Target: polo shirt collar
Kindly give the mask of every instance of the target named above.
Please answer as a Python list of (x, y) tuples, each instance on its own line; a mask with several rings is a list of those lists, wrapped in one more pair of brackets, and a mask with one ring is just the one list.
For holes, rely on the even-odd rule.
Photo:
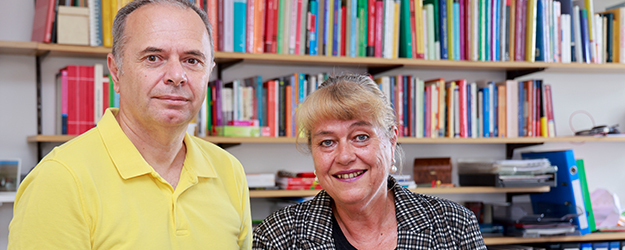
[[(107, 151), (115, 166), (118, 172), (123, 179), (128, 179), (151, 173), (156, 173), (152, 167), (148, 164), (134, 145), (122, 130), (115, 117), (119, 110), (116, 108), (108, 108), (105, 113), (97, 125), (98, 129)], [(213, 165), (197, 143), (193, 140), (189, 134), (185, 134), (184, 141), (186, 146), (187, 152), (184, 163), (184, 167), (192, 173), (195, 173), (192, 178), (203, 177), (217, 177)]]

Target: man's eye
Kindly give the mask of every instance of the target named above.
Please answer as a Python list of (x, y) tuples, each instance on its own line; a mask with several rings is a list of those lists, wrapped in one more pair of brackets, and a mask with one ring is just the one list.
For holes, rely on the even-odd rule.
[(147, 60), (150, 62), (154, 62), (158, 59), (157, 58), (155, 55), (151, 55), (147, 57)]
[(360, 134), (362, 135), (357, 135), (356, 138), (357, 141), (364, 141), (368, 139), (369, 137), (368, 135)]
[(200, 62), (196, 59), (192, 58), (191, 58), (187, 60), (187, 63), (192, 64), (196, 64)]

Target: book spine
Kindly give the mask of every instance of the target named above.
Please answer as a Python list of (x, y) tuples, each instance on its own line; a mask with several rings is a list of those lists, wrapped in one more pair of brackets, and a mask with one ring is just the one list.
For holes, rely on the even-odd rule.
[(99, 0), (89, 0), (88, 6), (89, 8), (89, 15), (90, 25), (89, 29), (90, 35), (90, 46), (102, 46), (102, 23), (101, 12), (102, 14), (101, 1)]
[(266, 20), (265, 17), (265, 13), (269, 11), (265, 9), (267, 0), (255, 0), (254, 13), (254, 36), (253, 53), (264, 53), (264, 44), (265, 24)]
[(488, 87), (484, 87), (482, 93), (483, 91), (483, 109), (482, 114), (483, 114), (482, 118), (483, 126), (482, 125), (483, 131), (483, 137), (488, 138), (486, 137), (491, 137), (490, 130), (491, 125), (490, 124), (491, 121), (490, 116), (491, 116), (490, 107), (492, 105), (490, 102), (490, 92)]
[(470, 132), (471, 134), (471, 138), (478, 138), (480, 134), (478, 132), (478, 123), (479, 125), (478, 118), (478, 99), (477, 86), (475, 83), (471, 83), (470, 86), (471, 93), (470, 95), (471, 117), (471, 128)]
[(446, 60), (449, 59), (448, 52), (448, 26), (447, 21), (448, 23), (447, 10), (447, 0), (440, 0), (439, 3), (439, 26), (438, 26), (440, 38), (440, 59)]
[(584, 9), (580, 10), (580, 19), (581, 33), (580, 31), (581, 37), (581, 46), (583, 62), (588, 63), (592, 63), (591, 46), (592, 45), (589, 39), (589, 33), (588, 20), (586, 16), (586, 11), (587, 10)]
[(468, 106), (467, 95), (467, 81), (463, 79), (458, 81), (458, 104), (459, 114), (458, 118), (459, 122), (459, 136), (463, 138), (468, 138), (468, 110), (467, 104)]
[[(234, 27), (236, 18), (235, 17), (235, 1), (241, 1), (239, 0), (224, 0), (225, 3), (224, 8), (224, 19), (223, 23), (224, 27), (224, 51), (230, 52), (234, 52), (234, 46), (235, 32)], [(241, 3), (237, 4), (245, 9), (245, 5)], [(237, 24), (241, 25), (243, 21), (239, 20)], [(242, 46), (244, 44), (239, 44)], [(237, 39), (240, 40), (240, 37)]]
[(368, 28), (369, 19), (368, 16), (368, 0), (357, 0), (357, 41), (357, 57), (363, 57), (367, 56), (368, 34), (369, 33)]
[(527, 22), (526, 32), (526, 46), (525, 50), (526, 56), (525, 60), (531, 62), (535, 61), (535, 51), (534, 49), (536, 45), (536, 23), (537, 11), (536, 4), (537, 0), (528, 0), (527, 13), (527, 17), (526, 24)]
[(247, 12), (245, 27), (246, 38), (245, 43), (245, 48), (243, 52), (252, 53), (254, 53), (255, 25), (256, 27), (255, 20), (255, 10), (256, 6), (255, 2), (259, 2), (261, 0), (246, 0), (246, 14)]
[(338, 41), (339, 45), (337, 48), (337, 55), (342, 56), (346, 56), (346, 49), (348, 49), (347, 45), (348, 43), (347, 38), (348, 40), (347, 33), (348, 31), (347, 26), (348, 22), (347, 17), (347, 10), (346, 6), (342, 5), (340, 9), (340, 21), (338, 25), (340, 27), (339, 32), (339, 37)]
[(310, 55), (318, 55), (318, 44), (317, 40), (318, 34), (318, 11), (319, 8), (317, 0), (311, 0), (309, 3), (309, 11), (308, 20), (307, 24), (309, 33), (308, 32), (308, 37), (309, 41), (308, 44), (309, 48), (308, 53)]
[(468, 60), (469, 56), (468, 57), (469, 46), (468, 39), (467, 41), (468, 21), (467, 6), (468, 0), (459, 0), (459, 8), (458, 12), (459, 22), (459, 43), (460, 49), (459, 47), (460, 56), (459, 60)]
[(411, 1), (414, 2), (414, 0), (402, 0), (401, 8), (400, 31), (400, 38), (399, 57), (408, 58), (413, 58), (413, 45), (415, 41), (415, 33), (411, 31), (414, 20), (414, 4), (410, 4)]
[(525, 23), (526, 17), (526, 12), (527, 8), (526, 3), (527, 0), (517, 0), (516, 17), (516, 21), (515, 28), (516, 32), (515, 47), (515, 61), (525, 61), (525, 45), (526, 37), (525, 39), (526, 21)]
[(374, 34), (375, 41), (374, 50), (375, 48), (374, 56), (377, 57), (382, 57), (382, 48), (383, 50), (382, 43), (383, 34), (384, 26), (383, 28), (384, 10), (384, 4), (383, 0), (376, 0), (375, 5), (376, 3), (375, 11), (376, 9), (375, 24), (375, 36)]
[(461, 39), (460, 32), (461, 28), (460, 19), (460, 11), (459, 7), (460, 7), (458, 2), (454, 2), (453, 7), (453, 22), (453, 27), (454, 39), (453, 44), (454, 42), (453, 50), (454, 48), (454, 52), (453, 56), (454, 60), (461, 60), (462, 56), (461, 55), (461, 50), (462, 52), (461, 46), (464, 44), (461, 44)]
[(277, 33), (276, 38), (276, 53), (279, 54), (285, 54), (285, 50), (283, 40), (284, 42), (284, 34), (286, 30), (286, 25), (285, 16), (287, 15), (286, 10), (286, 2), (290, 0), (277, 0), (279, 5), (278, 6), (278, 20), (277, 24), (278, 26), (275, 32)]
[(335, 12), (334, 7), (335, 0), (327, 0), (326, 5), (327, 11), (326, 9), (325, 37), (324, 42), (325, 46), (325, 50), (324, 51), (326, 56), (331, 56), (333, 51), (334, 31), (334, 21), (335, 17), (334, 16)]
[(294, 36), (293, 54), (300, 55), (302, 43), (301, 37), (302, 31), (302, 13), (303, 5), (302, 0), (298, 0), (294, 2), (294, 3), (296, 7), (295, 11), (292, 12), (295, 14), (295, 18), (294, 23), (295, 25), (295, 29), (292, 35), (293, 36)]

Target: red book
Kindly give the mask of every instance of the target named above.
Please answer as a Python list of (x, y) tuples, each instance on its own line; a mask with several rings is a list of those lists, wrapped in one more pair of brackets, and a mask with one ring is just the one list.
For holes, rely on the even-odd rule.
[(526, 136), (530, 137), (534, 137), (534, 103), (534, 92), (535, 94), (533, 80), (532, 80), (525, 81), (525, 87), (524, 91), (526, 92), (526, 100), (528, 113), (525, 116), (526, 131)]
[(218, 7), (217, 5), (218, 11), (218, 28), (217, 28), (219, 36), (218, 37), (218, 48), (216, 45), (215, 49), (216, 47), (220, 51), (224, 51), (225, 49), (224, 36), (225, 38), (224, 27), (224, 0), (217, 0), (218, 2)]
[(265, 18), (265, 0), (254, 0), (254, 28), (253, 49), (253, 53), (264, 53), (264, 43), (263, 36), (264, 38)]
[[(467, 35), (470, 29), (468, 28), (469, 23), (467, 19), (468, 2), (470, 2), (466, 0), (459, 0), (459, 25), (460, 25), (459, 29), (460, 35), (459, 40), (460, 38), (460, 60), (469, 60), (470, 42), (467, 38)], [(463, 137), (462, 132), (461, 133), (461, 137)], [(462, 112), (462, 108), (460, 111)], [(460, 122), (462, 123), (462, 119)], [(462, 89), (459, 90), (462, 91)], [(462, 124), (461, 127), (462, 130)], [(462, 113), (461, 114), (462, 117)]]
[(295, 34), (291, 34), (291, 36), (295, 35), (295, 49), (294, 54), (299, 56), (300, 52), (301, 40), (301, 33), (302, 11), (302, 0), (297, 0), (296, 2), (297, 4), (297, 8), (293, 11), (296, 11), (296, 21)]
[(432, 112), (432, 107), (431, 109), (432, 101), (432, 91), (433, 85), (426, 85), (425, 88), (425, 95), (426, 103), (424, 112), (425, 116), (425, 135), (424, 137), (428, 138), (432, 137), (432, 133), (431, 132), (432, 128), (431, 126), (432, 120), (431, 122)]
[(276, 133), (277, 129), (277, 89), (278, 85), (276, 80), (271, 80), (264, 83), (265, 87), (267, 90), (267, 125), (270, 129), (270, 137), (277, 137), (278, 134)]
[(246, 38), (245, 51), (248, 53), (254, 53), (254, 43), (255, 33), (254, 35), (255, 29), (255, 17), (254, 19), (255, 11), (255, 2), (259, 0), (247, 0), (247, 10), (246, 31), (245, 29), (246, 34)]
[(376, 11), (377, 5), (377, 1), (375, 0), (368, 0), (368, 20), (367, 43), (367, 47), (366, 56), (374, 56), (374, 50), (376, 41), (375, 38), (377, 29), (376, 28), (376, 21), (377, 15)]
[(421, 43), (423, 41), (419, 41), (417, 40), (416, 29), (416, 25), (415, 4), (415, 0), (409, 0), (410, 19), (411, 19), (409, 23), (410, 27), (411, 36), (412, 50), (412, 58), (417, 58), (417, 43)]
[(110, 105), (110, 95), (109, 78), (110, 77), (106, 76), (102, 78), (102, 88), (103, 90), (102, 95), (103, 95), (102, 99), (103, 103), (102, 108), (103, 108), (101, 112), (104, 114), (106, 110)]
[(503, 137), (503, 138), (507, 137), (507, 97), (507, 92), (505, 83), (500, 85), (495, 85), (496, 88), (498, 88), (498, 113), (497, 111), (498, 117), (497, 116), (498, 121), (498, 137)]
[(94, 66), (80, 66), (79, 89), (80, 96), (79, 99), (79, 110), (80, 114), (78, 122), (79, 124), (79, 135), (87, 131), (95, 126), (94, 115), (94, 86), (95, 82), (94, 73)]
[(393, 77), (395, 80), (395, 86), (390, 86), (395, 89), (394, 94), (395, 92), (395, 98), (394, 96), (395, 102), (394, 107), (396, 114), (397, 119), (398, 117), (398, 137), (402, 137), (406, 136), (405, 130), (406, 126), (404, 119), (404, 112), (403, 108), (404, 98), (405, 91), (403, 87), (403, 79), (402, 75), (398, 75)]
[(346, 53), (346, 21), (347, 19), (346, 6), (343, 5), (341, 8), (341, 19), (340, 24), (341, 28), (340, 39), (340, 55), (345, 57)]
[(467, 105), (468, 101), (467, 94), (467, 83), (466, 79), (455, 80), (458, 86), (459, 90), (458, 94), (459, 110), (459, 114), (460, 138), (468, 138), (468, 109)]
[(375, 48), (375, 52), (374, 56), (377, 57), (382, 57), (382, 52), (383, 46), (382, 48), (383, 28), (383, 20), (384, 10), (383, 5), (384, 7), (384, 2), (381, 0), (377, 0), (375, 3), (376, 12), (375, 15)]
[(217, 91), (216, 82), (210, 82), (209, 85), (209, 93), (207, 93), (211, 95), (211, 101), (210, 105), (211, 109), (213, 115), (211, 117), (211, 121), (208, 121), (213, 125), (209, 126), (211, 127), (211, 132), (210, 130), (211, 135), (217, 135), (217, 131), (216, 130), (217, 126), (221, 126), (222, 125), (217, 122), (218, 120), (218, 112), (221, 113), (221, 109), (216, 108), (218, 107), (217, 102), (220, 101), (217, 97)]
[(36, 0), (35, 5), (35, 10), (33, 23), (33, 27), (31, 36), (31, 40), (35, 42), (39, 42), (50, 43), (51, 41), (52, 28), (55, 16), (55, 4), (56, 0)]
[(218, 0), (207, 0), (206, 5), (206, 12), (208, 16), (209, 21), (212, 27), (213, 45), (216, 50), (220, 48), (219, 43), (219, 35), (221, 34), (219, 30), (219, 24), (218, 20), (219, 12)]
[(556, 136), (555, 129), (555, 124), (553, 108), (551, 87), (548, 83), (544, 85), (545, 91), (544, 90), (545, 99), (545, 103), (546, 111), (548, 135), (550, 137), (554, 137)]
[(80, 94), (79, 81), (80, 73), (79, 66), (75, 65), (69, 65), (66, 67), (67, 73), (67, 87), (68, 91), (67, 98), (67, 135), (78, 135), (79, 127), (78, 123), (79, 117), (80, 112), (78, 111), (80, 106), (78, 102)]
[(526, 25), (527, 0), (517, 0), (516, 13), (515, 22), (516, 20), (515, 29), (516, 38), (515, 47), (515, 61), (525, 61), (525, 57)]
[(415, 94), (416, 94), (415, 89), (415, 84), (413, 79), (411, 75), (407, 76), (408, 85), (407, 83), (408, 89), (404, 91), (407, 96), (405, 99), (408, 103), (407, 108), (408, 106), (407, 114), (406, 114), (408, 119), (407, 120), (408, 122), (406, 132), (407, 130), (407, 132), (406, 136), (415, 137), (416, 135), (415, 124), (415, 99), (416, 101)]
[(541, 136), (541, 132), (540, 119), (542, 107), (541, 86), (543, 84), (538, 81), (535, 81), (534, 86), (534, 105), (535, 103), (534, 110), (534, 134), (537, 138)]
[(277, 53), (273, 49), (278, 47), (273, 45), (276, 38), (276, 34), (275, 23), (277, 23), (276, 17), (278, 4), (278, 0), (266, 0), (266, 11), (264, 40), (265, 44), (265, 48), (264, 49), (266, 53)]

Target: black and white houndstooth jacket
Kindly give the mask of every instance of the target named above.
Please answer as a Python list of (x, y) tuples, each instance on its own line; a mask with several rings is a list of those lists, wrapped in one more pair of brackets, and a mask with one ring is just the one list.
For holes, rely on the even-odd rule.
[[(408, 249), (486, 249), (478, 225), (475, 215), (469, 210), (459, 204), (443, 199), (426, 195), (416, 194), (398, 185), (395, 179), (389, 177), (388, 186), (394, 192), (398, 232), (397, 250)], [(334, 240), (332, 234), (332, 210), (331, 205), (332, 199), (323, 189), (313, 200), (290, 206), (276, 212), (268, 217), (254, 230), (253, 249), (274, 249), (278, 250), (307, 249), (321, 250), (326, 249), (335, 249)]]

